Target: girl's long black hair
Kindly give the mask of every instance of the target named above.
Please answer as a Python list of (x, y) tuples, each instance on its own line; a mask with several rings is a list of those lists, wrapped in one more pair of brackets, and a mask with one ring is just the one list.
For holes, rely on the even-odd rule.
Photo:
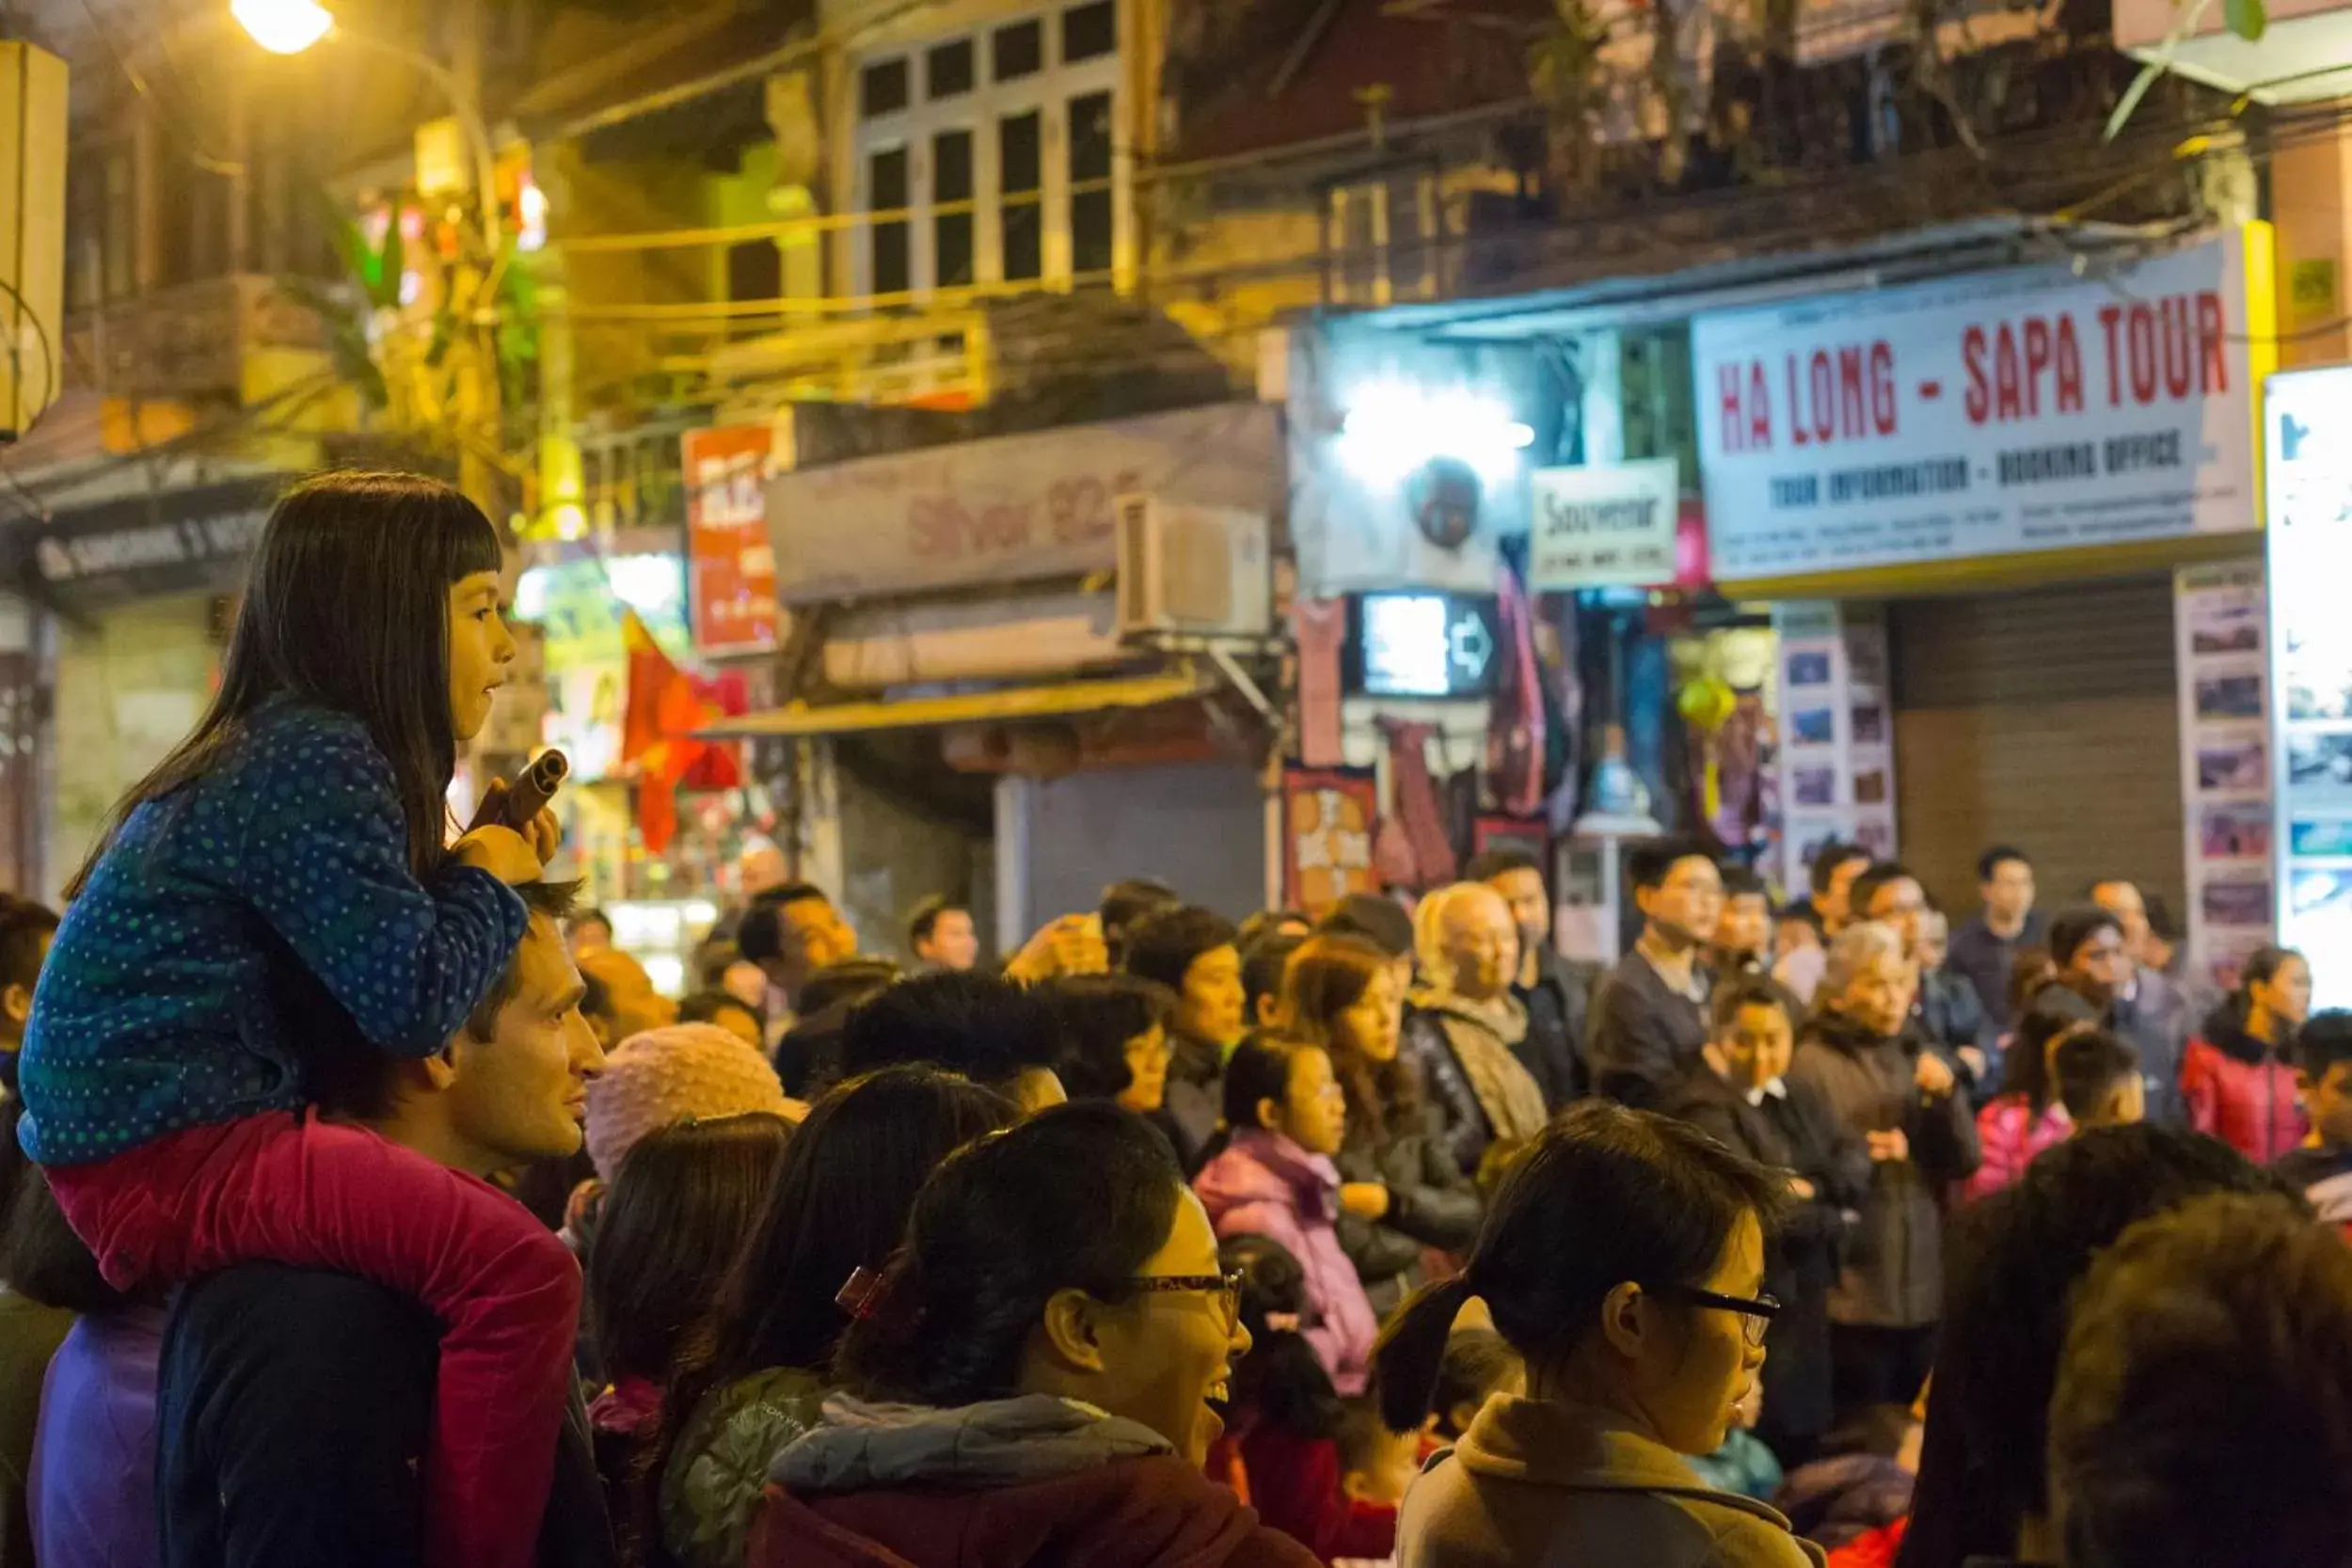
[(195, 730), (116, 804), (89, 857), (66, 887), (69, 898), (78, 894), (133, 811), (204, 777), (264, 703), (282, 694), (351, 715), (363, 722), (392, 770), (415, 874), (423, 878), (441, 858), (448, 817), (446, 796), (456, 767), (456, 739), (449, 712), (449, 588), (469, 576), (501, 568), (499, 532), (475, 504), (446, 484), (419, 475), (333, 471), (298, 483), (280, 498), (262, 531), (222, 666), (219, 689)]

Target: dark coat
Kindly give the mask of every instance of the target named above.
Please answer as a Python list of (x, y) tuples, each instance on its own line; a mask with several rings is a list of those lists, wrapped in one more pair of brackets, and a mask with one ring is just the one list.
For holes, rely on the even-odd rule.
[(1936, 1323), (1942, 1312), (1943, 1275), (1940, 1193), (1943, 1186), (1972, 1174), (1979, 1161), (1977, 1133), (1964, 1093), (1928, 1098), (1915, 1085), (1919, 1044), (1908, 1035), (1885, 1040), (1868, 1035), (1837, 1015), (1824, 1013), (1809, 1023), (1788, 1075), (1792, 1086), (1802, 1083), (1820, 1094), (1849, 1135), (1901, 1129), (1910, 1146), (1907, 1160), (1874, 1162), (1870, 1187), (1829, 1306), (1833, 1322), (1859, 1326), (1916, 1327)]
[(1402, 1024), (1399, 1053), (1419, 1073), (1431, 1112), (1430, 1138), (1462, 1176), (1473, 1176), (1494, 1138), (1494, 1131), (1449, 1042), (1441, 1021), (1432, 1013), (1407, 1006)]
[(1514, 993), (1529, 1012), (1529, 1031), (1514, 1052), (1540, 1086), (1548, 1108), (1556, 1111), (1589, 1092), (1581, 1052), (1589, 1025), (1593, 998), (1604, 971), (1598, 964), (1565, 958), (1547, 944), (1536, 951), (1536, 978), (1533, 986), (1514, 986)]
[(1655, 1108), (1685, 1076), (1701, 1067), (1700, 1053), (1708, 1035), (1705, 1007), (1692, 997), (1676, 992), (1640, 951), (1629, 953), (1603, 980), (1595, 1001), (1586, 1054), (1592, 1092), (1638, 1108)]
[(1422, 1250), (1466, 1253), (1475, 1238), (1484, 1213), (1481, 1199), (1442, 1136), (1440, 1110), (1424, 1101), (1406, 1130), (1391, 1129), (1381, 1138), (1358, 1116), (1351, 1114), (1344, 1143), (1335, 1161), (1345, 1182), (1382, 1182), (1390, 1191), (1391, 1207), (1380, 1222), (1366, 1221), (1343, 1212), (1337, 1222), (1341, 1243), (1354, 1263), (1376, 1314), (1384, 1320), (1420, 1279)]
[(1825, 1099), (1809, 1084), (1784, 1080), (1785, 1097), (1766, 1096), (1759, 1106), (1709, 1069), (1688, 1078), (1664, 1107), (1665, 1114), (1691, 1122), (1747, 1159), (1805, 1179), (1817, 1191), (1813, 1199), (1793, 1203), (1786, 1212), (1769, 1258), (1766, 1289), (1785, 1305), (1767, 1335), (1768, 1356), (1763, 1372), (1765, 1421), (1772, 1434), (1814, 1437), (1827, 1429), (1832, 1417), (1828, 1297), (1836, 1281), (1847, 1226), (1867, 1197), (1872, 1180), (1871, 1162), (1860, 1137), (1840, 1124)]

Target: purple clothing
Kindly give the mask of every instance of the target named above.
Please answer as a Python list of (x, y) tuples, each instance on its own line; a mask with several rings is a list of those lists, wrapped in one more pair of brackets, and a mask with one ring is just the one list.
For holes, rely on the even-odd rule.
[(1356, 1396), (1364, 1390), (1378, 1323), (1356, 1269), (1341, 1244), (1335, 1222), (1339, 1212), (1340, 1174), (1329, 1157), (1310, 1154), (1286, 1136), (1263, 1129), (1245, 1129), (1195, 1178), (1194, 1185), (1221, 1240), (1258, 1234), (1281, 1243), (1298, 1260), (1304, 1274), (1307, 1308), (1315, 1321), (1301, 1330), (1343, 1396)]
[(152, 1568), (161, 1561), (154, 1488), (158, 1364), (167, 1313), (161, 1307), (132, 1307), (78, 1319), (48, 1370), (27, 1487), (35, 1559), (44, 1568)]

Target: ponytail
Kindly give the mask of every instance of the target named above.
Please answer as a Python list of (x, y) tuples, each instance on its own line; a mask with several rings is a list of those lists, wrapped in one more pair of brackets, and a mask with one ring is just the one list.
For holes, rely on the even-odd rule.
[(1381, 1417), (1391, 1431), (1402, 1433), (1420, 1429), (1429, 1412), (1453, 1325), (1474, 1292), (1466, 1275), (1422, 1286), (1406, 1301), (1382, 1332), (1373, 1354)]

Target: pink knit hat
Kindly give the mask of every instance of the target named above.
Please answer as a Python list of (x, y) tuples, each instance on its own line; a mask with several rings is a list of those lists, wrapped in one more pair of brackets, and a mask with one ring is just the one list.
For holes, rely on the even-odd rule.
[(648, 1132), (689, 1119), (710, 1119), (760, 1111), (797, 1120), (806, 1107), (787, 1099), (771, 1063), (733, 1033), (710, 1023), (687, 1023), (653, 1029), (629, 1037), (609, 1054), (605, 1071), (587, 1085), (586, 1146), (599, 1178), (610, 1183), (629, 1148)]

